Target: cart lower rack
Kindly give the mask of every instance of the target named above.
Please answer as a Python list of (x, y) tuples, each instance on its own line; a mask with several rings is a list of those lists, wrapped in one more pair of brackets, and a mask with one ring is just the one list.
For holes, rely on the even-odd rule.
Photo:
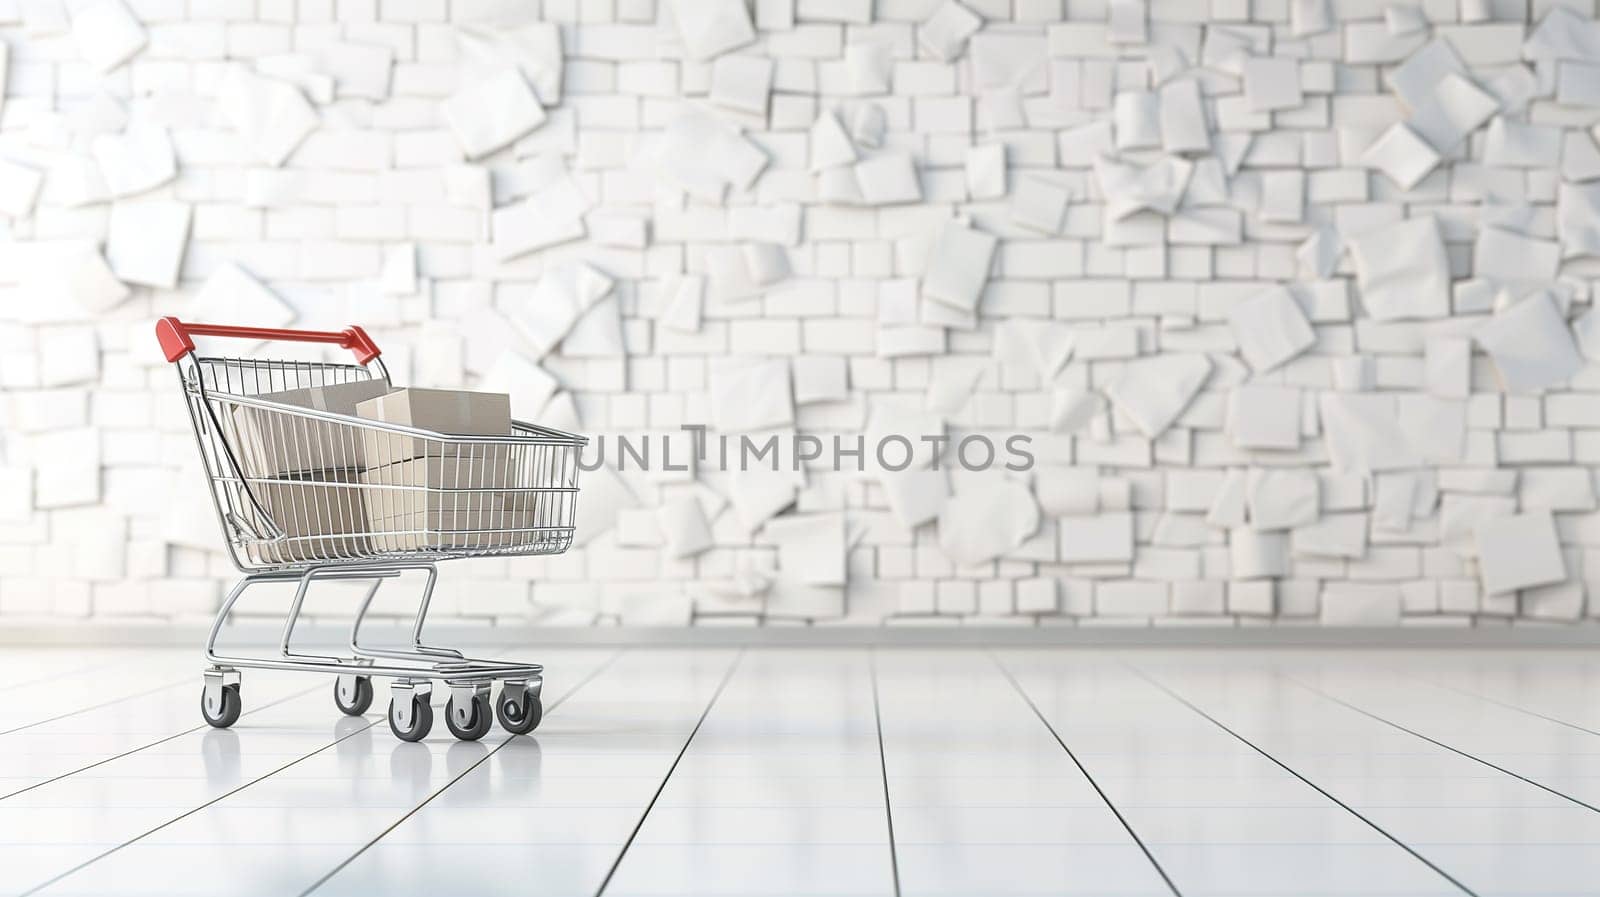
[[(426, 644), (422, 635), (437, 578), (436, 561), (456, 558), (557, 554), (571, 546), (576, 513), (578, 460), (584, 437), (517, 421), (506, 436), (455, 436), (288, 403), (283, 394), (295, 390), (377, 395), (394, 388), (375, 344), (360, 326), (334, 332), (192, 324), (167, 316), (155, 328), (166, 359), (176, 366), (213, 503), (232, 561), (244, 575), (221, 605), (207, 640), (202, 715), (211, 726), (230, 727), (241, 715), (241, 668), (297, 670), (335, 675), (334, 702), (347, 715), (363, 715), (373, 703), (373, 676), (392, 679), (388, 721), (397, 738), (421, 740), (431, 730), (433, 685), (447, 686), (446, 723), (458, 739), (473, 740), (485, 735), (495, 717), (512, 734), (530, 733), (541, 720), (542, 667), (538, 664), (471, 658), (454, 649)], [(251, 587), (271, 583), (296, 585), (275, 656), (249, 657), (218, 653), (217, 642), (234, 607)], [(347, 651), (337, 655), (294, 651), (292, 637), (312, 585), (331, 581), (367, 583), (349, 634)], [(328, 343), (353, 351), (356, 365), (198, 356), (193, 336)], [(381, 585), (408, 574), (421, 579), (421, 594), (405, 646), (364, 644), (360, 631)], [(491, 700), (494, 682), (501, 684), (498, 700)]]

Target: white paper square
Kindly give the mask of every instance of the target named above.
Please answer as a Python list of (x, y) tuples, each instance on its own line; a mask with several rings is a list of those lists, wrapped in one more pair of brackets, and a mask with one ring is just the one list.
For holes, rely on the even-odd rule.
[(36, 299), (38, 308), (49, 312), (50, 319), (62, 320), (103, 313), (115, 307), (128, 297), (130, 290), (115, 275), (101, 254), (98, 246), (88, 241), (67, 241), (61, 244), (37, 246), (30, 254), (21, 285), (25, 292)]
[(848, 365), (845, 357), (808, 354), (791, 357), (794, 395), (797, 404), (846, 401), (850, 396), (848, 381)]
[(742, 0), (667, 0), (671, 13), (686, 51), (691, 59), (704, 60), (724, 52), (750, 43), (756, 36), (746, 3)]
[(1244, 384), (1234, 388), (1229, 395), (1227, 410), (1227, 431), (1234, 446), (1244, 449), (1294, 450), (1299, 448), (1301, 437), (1301, 392), (1298, 388), (1257, 384)]
[(191, 210), (189, 204), (167, 200), (140, 200), (113, 203), (109, 220), (106, 258), (118, 278), (126, 282), (169, 289), (176, 287), (188, 236)]
[(979, 200), (995, 199), (1004, 196), (1007, 188), (1006, 175), (1006, 145), (997, 143), (968, 147), (965, 164), (966, 180), (968, 192), (972, 199)]
[(1318, 400), (1327, 454), (1334, 470), (1340, 472), (1357, 472), (1399, 470), (1423, 466), (1423, 459), (1411, 445), (1399, 424), (1397, 407), (1393, 395), (1347, 392), (1324, 392)]
[(844, 514), (839, 513), (789, 515), (769, 520), (763, 530), (764, 538), (777, 546), (780, 567), (786, 577), (792, 577), (800, 582), (813, 585), (844, 585), (847, 581), (846, 558), (846, 531)]
[(864, 103), (857, 106), (849, 120), (849, 137), (861, 146), (872, 149), (881, 148), (887, 127), (887, 115), (882, 106), (875, 103)]
[(854, 176), (861, 201), (869, 205), (880, 205), (915, 202), (923, 198), (913, 158), (909, 153), (897, 152), (887, 152), (857, 163), (854, 167)]
[(917, 29), (918, 44), (939, 60), (948, 62), (960, 56), (965, 47), (967, 39), (982, 27), (983, 21), (978, 15), (954, 0), (944, 0)]
[(217, 94), (217, 107), (239, 136), (241, 145), (257, 160), (274, 167), (280, 166), (319, 123), (318, 115), (298, 89), (289, 84), (257, 76), (235, 67), (224, 78)]
[(1559, 165), (1563, 138), (1562, 128), (1551, 125), (1540, 125), (1513, 121), (1499, 115), (1490, 123), (1484, 143), (1484, 163), (1493, 167), (1516, 168), (1552, 168)]
[(167, 130), (136, 116), (122, 135), (99, 135), (93, 141), (93, 154), (111, 196), (120, 198), (150, 190), (171, 180), (176, 174), (176, 158)]
[(547, 405), (560, 387), (559, 381), (542, 367), (519, 352), (507, 349), (499, 353), (488, 366), (479, 385), (485, 391), (507, 393), (510, 397), (511, 414), (514, 420), (539, 421)]
[(1431, 395), (1448, 398), (1466, 398), (1470, 393), (1472, 348), (1470, 339), (1464, 337), (1440, 336), (1428, 339), (1425, 344), (1424, 371), (1425, 384)]
[(1535, 392), (1564, 383), (1584, 367), (1585, 362), (1555, 302), (1547, 292), (1541, 291), (1501, 311), (1474, 331), (1473, 336), (1491, 357), (1503, 386), (1508, 392), (1523, 393)]
[(1148, 165), (1128, 164), (1098, 155), (1093, 162), (1096, 179), (1105, 198), (1108, 220), (1117, 221), (1146, 210), (1169, 216), (1176, 211), (1196, 167), (1194, 163), (1177, 157), (1165, 157)]
[(1198, 354), (1175, 354), (1145, 358), (1125, 363), (1121, 376), (1104, 391), (1118, 411), (1127, 416), (1147, 439), (1156, 439), (1176, 420), (1210, 376), (1213, 364), (1206, 356)]
[(1300, 80), (1299, 60), (1287, 57), (1262, 57), (1254, 56), (1246, 59), (1243, 64), (1243, 78), (1246, 97), (1251, 110), (1258, 112), (1296, 108), (1303, 102)]
[(1474, 245), (1474, 275), (1502, 283), (1533, 282), (1545, 283), (1554, 280), (1561, 264), (1561, 246), (1553, 241), (1536, 239), (1498, 227), (1484, 226), (1479, 229)]
[(1013, 193), (1009, 213), (1010, 219), (1015, 223), (1033, 230), (1048, 234), (1060, 234), (1072, 195), (1068, 188), (1036, 176), (1018, 177), (1017, 186)]
[(991, 483), (957, 492), (947, 500), (939, 515), (939, 543), (945, 555), (958, 564), (965, 566), (990, 561), (1017, 549), (1039, 530), (1040, 515), (1031, 493), (1024, 486), (1012, 480), (998, 479)]
[(43, 175), (33, 168), (0, 158), (0, 212), (14, 219), (25, 217), (31, 213), (44, 179)]
[(701, 501), (692, 494), (664, 501), (657, 510), (656, 519), (668, 556), (679, 560), (691, 557), (713, 547), (714, 541)]
[(1263, 171), (1261, 178), (1262, 199), (1259, 213), (1262, 221), (1277, 223), (1299, 223), (1304, 219), (1306, 176), (1303, 171)]
[(1235, 305), (1229, 313), (1229, 320), (1234, 338), (1246, 362), (1258, 373), (1270, 370), (1296, 356), (1315, 343), (1315, 335), (1300, 306), (1285, 288), (1274, 287)]
[(1064, 563), (1081, 563), (1124, 562), (1132, 560), (1134, 553), (1134, 538), (1133, 515), (1127, 512), (1112, 512), (1086, 516), (1063, 516), (1058, 519), (1057, 528), (1060, 560)]
[(746, 268), (753, 283), (758, 286), (765, 287), (788, 277), (791, 272), (788, 256), (783, 247), (772, 243), (758, 242), (744, 244), (741, 248)]
[(1451, 286), (1449, 262), (1436, 220), (1432, 216), (1406, 219), (1362, 235), (1350, 241), (1349, 246), (1355, 265), (1363, 304), (1372, 318), (1381, 321), (1442, 318), (1451, 315)]
[(232, 325), (281, 327), (292, 323), (297, 317), (296, 310), (239, 266), (230, 262), (219, 265), (208, 277), (185, 316), (201, 322)]
[(1005, 31), (991, 29), (974, 35), (969, 42), (968, 51), (971, 61), (972, 91), (982, 97), (1008, 96), (1020, 99), (1022, 95), (1037, 95), (1045, 93), (1049, 88), (1048, 70), (1049, 48), (1044, 29)]
[(1403, 394), (1396, 397), (1401, 429), (1410, 444), (1426, 461), (1434, 463), (1458, 463), (1462, 461), (1467, 427), (1466, 403), (1461, 400), (1414, 394)]
[[(1600, 184), (1575, 184), (1563, 182), (1558, 189), (1557, 208), (1557, 228), (1562, 247), (1563, 257), (1567, 259), (1586, 256), (1600, 257)], [(1576, 140), (1581, 141), (1591, 148), (1596, 147), (1593, 139), (1584, 135), (1574, 135)]]
[(879, 478), (891, 510), (902, 525), (909, 529), (917, 527), (938, 517), (950, 493), (947, 473), (943, 470), (926, 469), (913, 467), (903, 471), (884, 471)]
[(1410, 190), (1438, 165), (1441, 157), (1430, 145), (1403, 123), (1396, 122), (1366, 149), (1361, 158), (1362, 164), (1383, 172), (1403, 190)]
[(1131, 44), (1144, 43), (1147, 38), (1145, 0), (1109, 0), (1107, 7), (1107, 39), (1113, 44)]
[(1405, 5), (1391, 5), (1385, 8), (1385, 22), (1390, 34), (1397, 36), (1402, 36), (1425, 31), (1429, 24), (1423, 11), (1419, 6)]
[(820, 171), (854, 163), (857, 158), (856, 150), (849, 135), (845, 131), (834, 112), (824, 109), (814, 122), (809, 133), (810, 167), (812, 171)]
[(1104, 408), (1105, 402), (1097, 392), (1077, 387), (1066, 387), (1053, 390), (1049, 421), (1051, 431), (1058, 433), (1076, 433), (1097, 420)]
[(1303, 525), (1316, 520), (1319, 511), (1320, 489), (1318, 478), (1313, 471), (1288, 468), (1253, 468), (1248, 473), (1246, 485), (1247, 506), (1251, 527), (1259, 531), (1281, 530)]
[(535, 250), (582, 238), (587, 232), (583, 217), (594, 205), (575, 177), (568, 174), (520, 202), (495, 209), (491, 214), (491, 249), (497, 259), (507, 261)]
[(1450, 74), (1465, 75), (1468, 69), (1447, 39), (1439, 36), (1413, 53), (1404, 62), (1388, 71), (1384, 79), (1388, 86), (1409, 109), (1415, 111), (1426, 106), (1438, 85)]
[(759, 115), (765, 115), (773, 80), (774, 64), (770, 58), (741, 55), (725, 55), (717, 58), (712, 65), (710, 98), (713, 103), (732, 109)]
[(100, 0), (77, 10), (72, 19), (72, 35), (80, 53), (91, 68), (102, 74), (109, 72), (128, 60), (146, 46), (147, 36), (141, 24), (120, 0)]
[(893, 43), (882, 40), (854, 41), (846, 45), (844, 57), (850, 91), (855, 96), (883, 94), (890, 92), (893, 62)]
[(626, 355), (618, 298), (614, 294), (601, 299), (581, 315), (564, 338), (561, 345), (561, 355), (571, 357), (614, 358)]
[(1162, 85), (1159, 92), (1160, 106), (1160, 127), (1163, 149), (1170, 153), (1200, 153), (1210, 150), (1210, 134), (1198, 80), (1191, 78), (1181, 78)]
[(1485, 520), (1477, 526), (1475, 536), (1480, 574), (1485, 592), (1491, 595), (1509, 593), (1520, 589), (1561, 582), (1567, 578), (1565, 563), (1553, 517), (1547, 510)]
[(509, 311), (512, 323), (537, 358), (541, 358), (563, 340), (580, 318), (613, 289), (613, 279), (586, 263), (573, 261), (549, 267), (529, 295)]
[(1113, 121), (1116, 146), (1119, 150), (1152, 149), (1160, 146), (1162, 141), (1160, 99), (1156, 93), (1145, 91), (1122, 91), (1115, 95), (1113, 106)]
[(1291, 551), (1296, 556), (1327, 557), (1357, 559), (1366, 555), (1368, 520), (1364, 513), (1339, 513), (1325, 515), (1313, 522), (1294, 528), (1291, 533)]
[(713, 424), (720, 431), (727, 433), (751, 432), (792, 424), (795, 419), (788, 359), (778, 358), (769, 360), (725, 359), (712, 362), (710, 373)]
[(441, 114), (467, 158), (477, 159), (509, 145), (544, 122), (546, 115), (536, 96), (518, 69), (509, 66), (482, 80), (462, 86), (440, 104)]
[(933, 246), (922, 281), (922, 295), (961, 309), (972, 310), (976, 308), (987, 280), (997, 242), (996, 237), (951, 220), (943, 226)]
[(1229, 531), (1229, 573), (1233, 579), (1244, 580), (1288, 575), (1291, 569), (1288, 533), (1263, 531), (1252, 528), (1236, 528)]
[(1425, 103), (1415, 109), (1408, 121), (1409, 126), (1421, 137), (1441, 153), (1451, 151), (1470, 133), (1491, 117), (1499, 107), (1498, 100), (1461, 75), (1451, 74), (1444, 77), (1435, 87)]
[(580, 546), (613, 529), (622, 510), (637, 507), (640, 500), (611, 466), (602, 465), (591, 471), (585, 471), (583, 475), (583, 496), (585, 500), (578, 503), (574, 539), (575, 544)]
[(698, 332), (701, 326), (705, 278), (698, 276), (683, 276), (664, 279), (661, 286), (663, 300), (659, 319), (662, 326), (681, 332)]

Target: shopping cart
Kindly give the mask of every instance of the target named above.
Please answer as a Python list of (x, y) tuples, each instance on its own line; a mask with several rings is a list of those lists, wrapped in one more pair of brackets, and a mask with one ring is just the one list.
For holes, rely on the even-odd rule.
[[(450, 689), (445, 721), (458, 739), (482, 738), (495, 715), (512, 734), (530, 733), (541, 720), (541, 665), (464, 657), (458, 650), (424, 644), (422, 633), (437, 577), (436, 560), (468, 557), (544, 555), (564, 552), (572, 542), (577, 500), (578, 454), (586, 438), (518, 421), (503, 436), (455, 436), (274, 401), (272, 393), (371, 382), (377, 392), (391, 383), (377, 347), (360, 326), (334, 332), (192, 324), (166, 316), (155, 327), (165, 358), (176, 365), (214, 505), (233, 563), (245, 574), (224, 600), (207, 639), (202, 715), (213, 727), (228, 728), (241, 715), (240, 668), (301, 670), (335, 675), (335, 704), (347, 715), (362, 715), (373, 702), (372, 676), (392, 678), (388, 721), (395, 735), (408, 742), (423, 739), (432, 727), (431, 691), (436, 680)], [(216, 641), (236, 603), (252, 585), (297, 582), (275, 658), (218, 654)], [(291, 650), (291, 639), (312, 583), (337, 580), (369, 583), (351, 627), (347, 657)], [(422, 592), (405, 647), (363, 644), (360, 630), (381, 584), (407, 573), (422, 573)], [(353, 351), (357, 365), (198, 356), (192, 338), (198, 336), (335, 344)], [(494, 681), (502, 683), (497, 702), (490, 700)]]

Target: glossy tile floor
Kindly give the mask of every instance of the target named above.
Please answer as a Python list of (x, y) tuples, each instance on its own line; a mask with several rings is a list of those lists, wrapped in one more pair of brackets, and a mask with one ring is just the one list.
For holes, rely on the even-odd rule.
[(1600, 658), (1577, 652), (972, 649), (650, 649), (532, 651), (547, 666), (545, 722), (535, 735), (456, 743), (440, 719), (425, 743), (398, 743), (381, 716), (339, 717), (327, 677), (245, 671), (245, 716), (227, 732), (200, 724), (196, 651), (0, 649), (0, 813), (0, 893), (67, 895), (867, 895), (1600, 895)]

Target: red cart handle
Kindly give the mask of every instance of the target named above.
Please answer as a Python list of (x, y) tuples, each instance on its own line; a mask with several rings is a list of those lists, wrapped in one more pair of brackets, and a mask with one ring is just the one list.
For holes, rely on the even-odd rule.
[(353, 352), (358, 363), (365, 365), (380, 356), (381, 352), (367, 333), (360, 326), (351, 326), (342, 331), (320, 331), (187, 323), (182, 322), (176, 317), (168, 316), (160, 319), (156, 326), (157, 337), (167, 360), (173, 362), (194, 351), (193, 336), (231, 337), (258, 340), (273, 340), (336, 344)]

